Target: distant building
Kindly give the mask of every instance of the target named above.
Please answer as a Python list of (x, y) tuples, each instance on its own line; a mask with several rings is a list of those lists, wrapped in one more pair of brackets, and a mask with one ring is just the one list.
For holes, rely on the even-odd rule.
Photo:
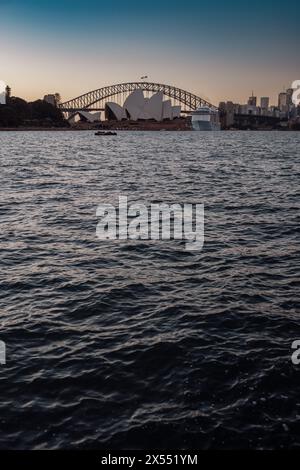
[(280, 117), (280, 109), (279, 111), (278, 107), (274, 106), (271, 106), (269, 109), (269, 114), (274, 117)]
[(257, 97), (253, 96), (253, 92), (251, 97), (249, 97), (248, 101), (248, 105), (251, 106), (252, 106), (256, 107), (257, 105)]
[(50, 104), (54, 106), (58, 106), (57, 105), (56, 95), (54, 94), (49, 94), (44, 96), (43, 100)]
[[(260, 113), (260, 108), (255, 105), (251, 105), (247, 104), (245, 105), (241, 105), (240, 108), (240, 114), (249, 115), (259, 115)], [(256, 96), (255, 99), (256, 101)]]
[(300, 126), (300, 120), (298, 116), (300, 115), (300, 106), (296, 107), (292, 101), (293, 89), (287, 89), (286, 92), (281, 92), (278, 97), (278, 106), (270, 106), (270, 98), (266, 96), (260, 97), (260, 106), (257, 106), (257, 98), (252, 94), (249, 98), (247, 104), (236, 104), (230, 101), (219, 103), (220, 117), (222, 128), (226, 129), (235, 128), (245, 129), (250, 128), (275, 128), (279, 125), (282, 127), (290, 125), (288, 123), (294, 123), (299, 121), (299, 128)]
[(286, 92), (280, 92), (278, 96), (278, 107), (281, 112), (286, 113), (288, 110), (288, 103), (287, 105), (288, 100), (288, 96)]
[(234, 118), (236, 114), (239, 114), (240, 110), (240, 105), (229, 101), (227, 102), (220, 102), (219, 105), (220, 114), (222, 127), (229, 128), (234, 124)]
[(269, 114), (269, 97), (261, 97), (260, 102), (260, 114), (263, 116), (268, 116)]
[(289, 111), (288, 115), (289, 119), (295, 119), (297, 116), (297, 108), (293, 103), (290, 107), (289, 105)]
[(268, 110), (269, 106), (269, 97), (261, 97), (260, 103), (260, 107), (264, 110)]
[(233, 125), (234, 121), (234, 116), (235, 112), (234, 107), (234, 103), (230, 101), (226, 103), (226, 125), (227, 127), (231, 127)]
[(293, 107), (294, 103), (293, 105), (292, 96), (294, 91), (291, 87), (289, 90), (288, 88), (286, 92), (287, 96), (287, 106), (289, 107)]

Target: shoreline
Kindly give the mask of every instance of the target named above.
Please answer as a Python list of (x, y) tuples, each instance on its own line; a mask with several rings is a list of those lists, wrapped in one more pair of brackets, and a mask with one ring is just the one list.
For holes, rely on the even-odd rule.
[[(84, 132), (91, 131), (95, 132), (100, 131), (111, 131), (120, 132), (124, 131), (139, 132), (184, 132), (191, 131), (196, 132), (191, 127), (179, 126), (174, 127), (170, 126), (134, 126), (130, 127), (110, 125), (107, 124), (100, 127), (79, 126), (69, 127), (20, 127), (0, 127), (0, 132), (70, 132)], [(245, 129), (231, 128), (229, 129), (221, 129), (220, 132), (270, 132), (274, 131), (281, 132), (299, 132), (300, 129), (287, 128), (275, 129), (266, 128), (264, 129)]]
[(62, 128), (44, 127), (46, 128), (38, 127), (12, 127), (6, 128), (0, 127), (0, 132), (2, 132), (9, 131), (7, 132), (16, 131), (41, 131), (63, 131), (82, 130), (89, 130), (87, 129), (78, 129), (66, 128)]

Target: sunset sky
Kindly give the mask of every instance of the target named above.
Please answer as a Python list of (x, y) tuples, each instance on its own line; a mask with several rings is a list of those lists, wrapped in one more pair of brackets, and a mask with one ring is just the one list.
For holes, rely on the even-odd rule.
[(107, 2), (104, 6), (101, 1), (51, 0), (0, 0), (1, 27), (0, 36), (2, 46), (0, 79), (11, 85), (14, 94), (29, 100), (39, 98), (48, 93), (59, 92), (65, 100), (106, 85), (139, 80), (142, 75), (148, 75), (150, 81), (174, 85), (195, 93), (217, 104), (222, 100), (245, 102), (252, 90), (256, 96), (270, 96), (272, 104), (277, 101), (278, 92), (300, 78), (299, 41), (300, 2), (295, 0), (284, 2), (273, 0), (229, 0), (209, 2), (200, 0), (143, 2), (134, 0)]

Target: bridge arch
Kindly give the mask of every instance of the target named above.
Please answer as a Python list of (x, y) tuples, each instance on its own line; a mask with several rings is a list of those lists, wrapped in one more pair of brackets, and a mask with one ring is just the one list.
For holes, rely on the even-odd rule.
[[(214, 109), (217, 109), (217, 107), (200, 97), (194, 94), (179, 88), (170, 85), (148, 82), (132, 82), (117, 84), (105, 87), (89, 92), (60, 104), (59, 107), (63, 112), (75, 112), (79, 110), (96, 110), (103, 109), (106, 101), (117, 95), (129, 93), (137, 89), (142, 89), (143, 91), (156, 93), (161, 91), (167, 97), (185, 106), (185, 110), (190, 111), (196, 110), (199, 106), (207, 106)], [(96, 106), (98, 102), (98, 107)]]

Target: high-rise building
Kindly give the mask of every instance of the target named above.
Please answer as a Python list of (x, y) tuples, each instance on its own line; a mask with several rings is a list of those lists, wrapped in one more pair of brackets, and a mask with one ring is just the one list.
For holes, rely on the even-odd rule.
[(252, 91), (252, 96), (250, 97), (249, 97), (248, 101), (248, 105), (251, 106), (255, 106), (256, 108), (257, 102), (257, 97), (253, 96), (253, 93)]
[(288, 107), (287, 102), (287, 93), (285, 92), (280, 92), (278, 96), (278, 107), (282, 112), (286, 112)]
[(294, 90), (292, 88), (288, 88), (286, 92), (287, 96), (287, 105), (288, 107), (292, 107), (293, 105), (292, 97)]
[(268, 110), (269, 106), (269, 97), (261, 97), (260, 103), (260, 107), (264, 110)]

